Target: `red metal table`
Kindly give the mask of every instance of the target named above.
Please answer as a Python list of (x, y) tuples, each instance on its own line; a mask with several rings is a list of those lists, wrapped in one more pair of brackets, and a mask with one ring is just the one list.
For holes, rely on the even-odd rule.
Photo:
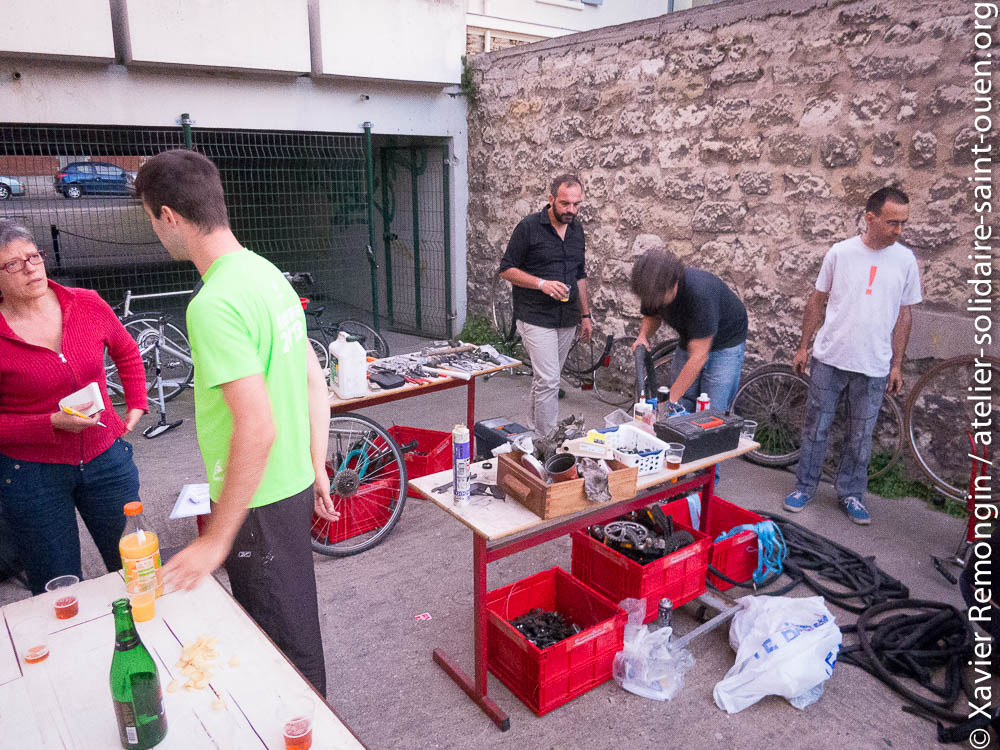
[[(737, 449), (686, 464), (675, 470), (665, 470), (639, 478), (634, 498), (561, 517), (544, 520), (516, 502), (497, 501), (456, 507), (451, 489), (435, 493), (430, 490), (448, 481), (452, 471), (441, 472), (409, 481), (410, 488), (439, 506), (473, 531), (474, 650), (475, 656), (474, 679), (469, 677), (441, 648), (433, 650), (433, 659), (504, 732), (510, 727), (509, 717), (487, 694), (487, 564), (589, 526), (603, 522), (670, 496), (700, 490), (702, 502), (701, 528), (708, 528), (709, 500), (714, 492), (714, 465), (759, 447), (758, 443), (743, 439)], [(482, 481), (490, 484), (490, 473), (496, 470), (484, 470), (481, 463), (474, 466)], [(692, 473), (694, 477), (670, 483)]]

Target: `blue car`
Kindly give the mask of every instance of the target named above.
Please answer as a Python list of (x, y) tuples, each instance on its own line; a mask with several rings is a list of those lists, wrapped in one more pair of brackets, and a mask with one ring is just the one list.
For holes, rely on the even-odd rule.
[(76, 162), (68, 165), (56, 174), (54, 180), (54, 190), (69, 199), (76, 199), (85, 195), (109, 195), (130, 196), (135, 194), (133, 177), (129, 172), (113, 164), (101, 162)]
[(23, 196), (26, 192), (23, 184), (16, 178), (8, 176), (0, 176), (0, 200), (8, 200), (12, 197), (17, 196)]

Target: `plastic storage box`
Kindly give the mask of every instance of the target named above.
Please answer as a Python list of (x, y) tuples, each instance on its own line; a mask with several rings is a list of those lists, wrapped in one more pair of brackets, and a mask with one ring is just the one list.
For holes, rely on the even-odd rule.
[[(747, 530), (719, 542), (712, 542), (710, 560), (712, 567), (734, 580), (743, 582), (749, 580), (757, 566), (758, 550), (756, 533)], [(718, 497), (713, 497), (710, 502), (709, 511), (709, 528), (704, 530), (711, 542), (719, 535), (737, 526), (745, 524), (755, 524), (764, 520), (762, 516)], [(690, 523), (690, 516), (686, 498), (680, 498), (662, 506), (665, 513), (672, 515), (683, 522)], [(708, 580), (716, 589), (723, 591), (732, 588), (733, 584), (726, 582), (714, 575), (708, 574)]]
[(693, 529), (675, 514), (675, 530), (687, 530), (694, 538), (694, 543), (664, 557), (644, 565), (636, 562), (582, 531), (572, 533), (572, 572), (574, 576), (614, 602), (630, 597), (646, 599), (645, 623), (656, 618), (659, 599), (669, 597), (676, 608), (706, 592), (706, 578), (711, 542), (707, 535)]
[[(408, 426), (394, 425), (387, 430), (400, 447), (416, 439), (417, 443), (415, 450), (406, 452), (404, 456), (408, 480), (451, 469), (452, 465), (451, 442), (451, 433)], [(407, 493), (415, 498), (417, 493)]]
[[(604, 434), (606, 443), (614, 449), (616, 459), (627, 466), (636, 466), (638, 470), (638, 476), (654, 473), (663, 469), (665, 453), (667, 444), (645, 431), (630, 424), (623, 424), (616, 428), (609, 428), (599, 431)], [(624, 449), (637, 450), (639, 453), (623, 452)]]
[(681, 443), (685, 445), (683, 462), (687, 463), (736, 449), (739, 444), (743, 419), (734, 415), (730, 415), (718, 410), (711, 409), (691, 414), (678, 415), (655, 423), (654, 428), (656, 436), (664, 441)]
[(340, 518), (334, 522), (314, 523), (311, 531), (313, 538), (332, 544), (373, 530), (385, 525), (391, 514), (391, 504), (397, 497), (399, 488), (398, 477), (381, 479), (361, 485), (356, 493), (338, 507)]
[[(537, 715), (543, 715), (612, 678), (612, 659), (622, 648), (627, 614), (614, 604), (557, 566), (488, 593), (488, 599), (487, 668)], [(584, 629), (579, 633), (541, 651), (508, 622), (536, 608), (559, 612), (570, 622)]]

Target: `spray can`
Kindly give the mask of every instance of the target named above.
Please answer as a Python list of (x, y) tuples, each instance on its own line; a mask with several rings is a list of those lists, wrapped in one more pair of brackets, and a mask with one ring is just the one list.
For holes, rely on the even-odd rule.
[(698, 397), (696, 401), (696, 411), (704, 411), (710, 409), (710, 401), (709, 396), (705, 393), (701, 393)]
[(455, 505), (462, 506), (468, 504), (470, 497), (470, 434), (468, 429), (465, 425), (459, 424), (454, 427), (452, 434), (453, 460), (453, 480)]

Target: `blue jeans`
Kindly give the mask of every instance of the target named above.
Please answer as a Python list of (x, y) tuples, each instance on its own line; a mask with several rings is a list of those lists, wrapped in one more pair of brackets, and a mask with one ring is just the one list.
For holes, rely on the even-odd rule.
[(813, 359), (811, 368), (809, 391), (802, 433), (800, 456), (796, 471), (796, 489), (811, 497), (815, 492), (821, 477), (829, 432), (840, 396), (846, 389), (848, 420), (847, 436), (834, 485), (839, 498), (850, 496), (862, 498), (867, 488), (871, 441), (888, 378), (867, 376), (861, 373), (841, 370)]
[[(704, 392), (709, 396), (711, 408), (728, 412), (738, 390), (745, 351), (745, 341), (735, 346), (710, 352), (708, 360), (694, 382), (681, 397), (680, 403), (689, 411), (695, 411), (697, 397)], [(670, 378), (672, 384), (689, 358), (688, 350), (677, 348), (672, 359)]]
[(104, 452), (85, 464), (56, 464), (19, 460), (0, 454), (0, 508), (13, 531), (20, 559), (24, 565), (32, 594), (42, 593), (47, 582), (58, 575), (73, 574), (82, 578), (80, 545), (76, 515), (78, 510), (100, 553), (108, 572), (121, 568), (118, 544), (125, 525), (124, 504), (139, 499), (138, 472), (132, 458), (132, 446), (119, 438)]

